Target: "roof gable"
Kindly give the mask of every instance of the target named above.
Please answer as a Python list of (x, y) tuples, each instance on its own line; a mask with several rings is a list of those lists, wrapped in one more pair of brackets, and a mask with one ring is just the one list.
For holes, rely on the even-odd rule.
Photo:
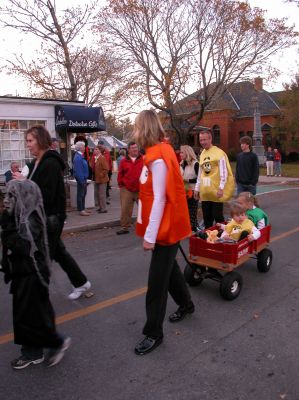
[[(278, 102), (278, 93), (281, 94), (282, 92), (273, 93), (273, 95), (265, 90), (256, 90), (253, 83), (247, 81), (235, 83), (224, 89), (224, 93), (208, 105), (204, 112), (226, 110), (232, 110), (234, 113), (236, 118), (248, 117), (252, 117), (254, 113), (254, 102), (257, 101), (258, 107), (261, 115), (275, 115), (280, 114), (281, 111)], [(203, 97), (203, 90), (199, 90), (179, 101), (174, 105), (175, 111), (179, 114), (190, 114), (200, 109), (199, 107), (200, 101)], [(211, 91), (214, 88), (211, 84)]]

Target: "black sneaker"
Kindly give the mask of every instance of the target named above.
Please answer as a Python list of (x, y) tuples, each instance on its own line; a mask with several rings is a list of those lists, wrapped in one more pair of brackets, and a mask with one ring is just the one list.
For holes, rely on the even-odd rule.
[(117, 235), (128, 234), (129, 232), (130, 231), (126, 229), (122, 229), (116, 232)]
[(27, 367), (31, 364), (39, 364), (43, 362), (44, 360), (44, 356), (38, 358), (30, 359), (22, 355), (18, 358), (12, 361), (11, 364), (12, 368), (17, 369), (22, 369)]
[(53, 349), (50, 350), (49, 354), (48, 367), (50, 367), (54, 366), (60, 362), (63, 358), (66, 350), (70, 347), (71, 343), (71, 339), (70, 337), (66, 337), (63, 342), (63, 343), (60, 347)]
[(150, 336), (146, 336), (141, 342), (137, 344), (134, 350), (136, 355), (144, 355), (152, 351), (162, 343), (163, 339), (163, 337), (161, 337), (155, 338)]

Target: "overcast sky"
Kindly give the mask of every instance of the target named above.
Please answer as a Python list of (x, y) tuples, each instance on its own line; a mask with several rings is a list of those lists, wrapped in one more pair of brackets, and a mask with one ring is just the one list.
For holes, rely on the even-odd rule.
[[(15, 53), (21, 52), (25, 53), (29, 56), (34, 56), (35, 51), (34, 46), (29, 44), (29, 35), (23, 36), (16, 31), (9, 31), (2, 28), (0, 31), (0, 49), (1, 47), (0, 68), (4, 63), (5, 57), (9, 58)], [(270, 84), (267, 84), (266, 89), (271, 90), (282, 90), (282, 84), (289, 81), (298, 70), (298, 53), (296, 47), (285, 51), (281, 54), (273, 59), (273, 65), (282, 71), (278, 79)], [(294, 24), (299, 32), (299, 8), (293, 5), (284, 3), (284, 0), (249, 0), (250, 4), (267, 10), (268, 17), (287, 17), (291, 25)], [(24, 84), (16, 77), (8, 76), (4, 73), (0, 73), (0, 80), (1, 82), (0, 95), (10, 94), (13, 95), (26, 95)], [(62, 8), (73, 5), (85, 4), (85, 0), (58, 0), (57, 5)], [(2, 5), (7, 0), (0, 0)], [(98, 5), (104, 1), (99, 0)]]

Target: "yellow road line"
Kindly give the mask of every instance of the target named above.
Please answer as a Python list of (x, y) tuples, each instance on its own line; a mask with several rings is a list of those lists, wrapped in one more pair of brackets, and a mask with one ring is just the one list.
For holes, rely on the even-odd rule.
[(9, 333), (0, 337), (0, 345), (5, 344), (13, 340), (14, 336), (13, 333)]
[(280, 240), (293, 234), (299, 232), (299, 227), (295, 228), (289, 231), (285, 232), (280, 235), (276, 236), (270, 240), (271, 243), (276, 241), (279, 240)]
[[(67, 313), (60, 316), (56, 318), (56, 322), (58, 325), (87, 315), (108, 307), (139, 296), (145, 293), (147, 288), (146, 287), (142, 287), (115, 297), (87, 307), (82, 309)], [(295, 233), (299, 232), (299, 227), (297, 227), (272, 238), (270, 243), (280, 240), (289, 236)], [(0, 345), (5, 344), (13, 340), (13, 333), (10, 333), (0, 336)]]
[(144, 287), (140, 288), (134, 290), (112, 298), (95, 304), (79, 310), (62, 315), (56, 318), (56, 323), (61, 324), (68, 321), (93, 313), (102, 309), (133, 298), (141, 295), (145, 293), (148, 288)]
[[(134, 290), (112, 298), (93, 305), (89, 306), (85, 308), (64, 314), (56, 318), (56, 323), (57, 325), (82, 317), (100, 310), (125, 301), (141, 295), (145, 293), (147, 288), (143, 287), (144, 288), (139, 288)], [(0, 345), (5, 344), (13, 340), (13, 333), (8, 333), (0, 337)]]

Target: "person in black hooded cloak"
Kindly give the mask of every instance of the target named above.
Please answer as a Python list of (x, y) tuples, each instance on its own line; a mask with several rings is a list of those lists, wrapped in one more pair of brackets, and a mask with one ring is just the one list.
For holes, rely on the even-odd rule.
[(38, 364), (44, 362), (44, 348), (49, 348), (48, 361), (48, 366), (56, 365), (63, 358), (65, 350), (70, 346), (70, 337), (64, 337), (57, 333), (55, 323), (55, 314), (49, 296), (50, 260), (48, 246), (46, 220), (40, 188), (33, 181), (27, 180), (21, 181), (13, 180), (8, 183), (7, 190), (4, 200), (4, 209), (1, 220), (2, 230), (1, 234), (2, 246), (2, 267), (5, 283), (11, 282), (10, 291), (13, 297), (13, 316), (14, 338), (15, 344), (21, 345), (21, 356), (11, 362), (13, 369), (22, 369), (32, 364)]

